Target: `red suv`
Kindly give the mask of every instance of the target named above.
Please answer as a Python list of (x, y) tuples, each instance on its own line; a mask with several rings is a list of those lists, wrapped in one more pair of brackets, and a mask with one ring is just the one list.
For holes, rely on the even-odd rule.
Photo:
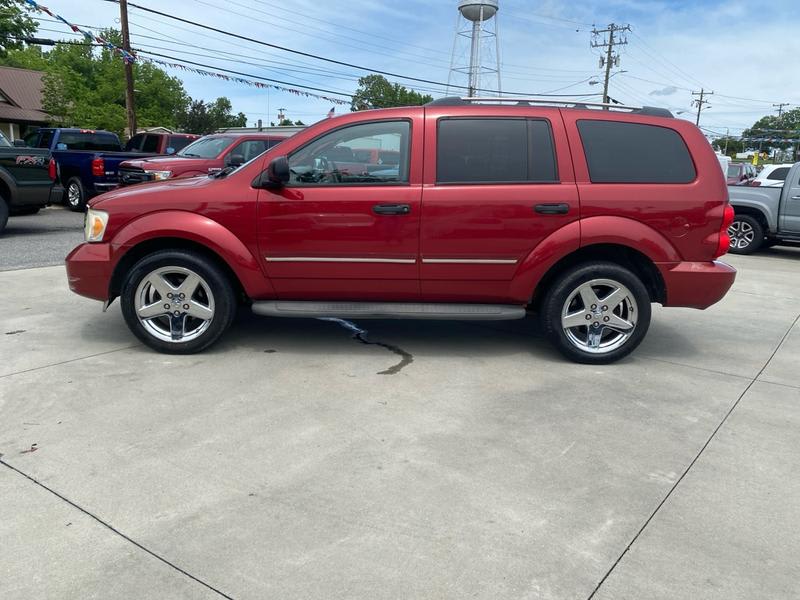
[(209, 174), (230, 167), (238, 167), (284, 140), (289, 136), (254, 132), (252, 133), (231, 133), (207, 135), (182, 148), (172, 156), (163, 156), (144, 159), (135, 159), (122, 162), (119, 167), (120, 181), (123, 186), (152, 181)]
[[(735, 269), (716, 259), (728, 250), (727, 228), (733, 217), (718, 160), (699, 128), (660, 109), (542, 103), (534, 101), (444, 98), (426, 106), (358, 112), (320, 122), (232, 172), (116, 190), (94, 200), (86, 216), (86, 240), (66, 257), (70, 289), (108, 304), (119, 295), (125, 320), (134, 334), (151, 348), (170, 353), (193, 353), (210, 346), (229, 327), (239, 303), (248, 303), (256, 314), (287, 317), (454, 319), (515, 319), (537, 312), (545, 334), (565, 356), (580, 362), (607, 363), (625, 356), (641, 342), (649, 326), (651, 303), (705, 309), (721, 299), (735, 280)], [(336, 161), (347, 156), (346, 169)]]

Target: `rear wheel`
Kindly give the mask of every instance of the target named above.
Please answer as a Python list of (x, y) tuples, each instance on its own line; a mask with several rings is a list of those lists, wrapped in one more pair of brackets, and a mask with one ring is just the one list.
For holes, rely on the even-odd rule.
[(135, 335), (147, 345), (158, 351), (173, 354), (189, 354), (201, 351), (213, 344), (231, 324), (236, 312), (236, 301), (231, 284), (226, 275), (215, 263), (198, 253), (181, 250), (164, 250), (147, 256), (134, 265), (124, 283), (121, 295), (122, 312), (128, 326)]
[(1, 195), (0, 198), (0, 233), (5, 229), (9, 215), (9, 210), (8, 205), (5, 200)]
[(77, 177), (73, 177), (68, 180), (64, 194), (65, 202), (69, 209), (77, 212), (85, 210), (86, 205), (86, 194), (81, 180)]
[(737, 214), (728, 229), (728, 234), (730, 238), (730, 247), (729, 252), (736, 254), (750, 254), (758, 250), (763, 245), (765, 236), (764, 229), (759, 221), (755, 218), (749, 215), (743, 214)]
[(574, 361), (591, 364), (603, 364), (616, 361), (629, 354), (640, 344), (648, 329), (651, 315), (651, 300), (645, 286), (633, 272), (614, 263), (594, 262), (579, 265), (566, 272), (555, 282), (546, 295), (541, 307), (540, 318), (544, 333), (562, 354)]

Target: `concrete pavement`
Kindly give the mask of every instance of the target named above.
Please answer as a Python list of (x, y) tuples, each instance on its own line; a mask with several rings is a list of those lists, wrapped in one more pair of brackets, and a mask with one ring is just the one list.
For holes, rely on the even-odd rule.
[(0, 273), (0, 479), (5, 516), (0, 525), (0, 598), (228, 597), (233, 598), (753, 598), (793, 598), (800, 594), (795, 530), (800, 522), (796, 482), (800, 385), (795, 372), (800, 356), (800, 250), (774, 249), (758, 256), (730, 258), (741, 271), (734, 289), (721, 304), (705, 312), (656, 308), (649, 336), (632, 358), (604, 368), (565, 363), (538, 335), (533, 323), (363, 322), (371, 339), (397, 347), (414, 358), (394, 374), (378, 374), (400, 363), (401, 357), (381, 346), (360, 344), (338, 323), (309, 320), (274, 320), (244, 315), (213, 351), (189, 357), (160, 356), (134, 342), (116, 306), (103, 315), (98, 304), (69, 294), (61, 267)]

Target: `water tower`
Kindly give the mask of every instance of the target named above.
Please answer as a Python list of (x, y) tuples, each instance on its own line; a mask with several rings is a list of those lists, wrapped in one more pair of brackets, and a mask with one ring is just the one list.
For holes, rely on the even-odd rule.
[[(453, 92), (462, 95), (466, 90), (468, 96), (497, 95), (501, 88), (499, 40), (497, 25), (498, 0), (459, 0), (458, 13), (455, 38), (451, 58), (451, 66), (448, 81), (448, 93)], [(450, 86), (465, 86), (467, 90), (461, 87)]]

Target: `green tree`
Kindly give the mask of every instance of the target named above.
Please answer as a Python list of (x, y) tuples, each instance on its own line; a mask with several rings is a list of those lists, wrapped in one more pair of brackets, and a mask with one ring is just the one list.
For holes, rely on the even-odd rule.
[(354, 111), (375, 108), (383, 108), (420, 105), (430, 102), (433, 98), (429, 95), (424, 95), (404, 87), (397, 83), (393, 84), (382, 76), (377, 74), (363, 77), (359, 79), (359, 86), (352, 99), (351, 110)]
[(23, 44), (18, 38), (26, 37), (32, 35), (36, 30), (36, 24), (28, 15), (24, 3), (20, 0), (0, 0), (0, 57), (6, 56), (8, 50), (10, 50), (22, 48)]
[(225, 97), (220, 97), (213, 102), (207, 103), (201, 100), (190, 100), (186, 109), (179, 117), (179, 126), (183, 131), (202, 135), (212, 133), (222, 128), (239, 127), (245, 127), (247, 122), (245, 113), (232, 114), (232, 105), (229, 99)]
[(747, 143), (737, 138), (728, 136), (727, 137), (723, 136), (714, 140), (711, 145), (717, 150), (726, 152), (728, 155), (733, 156), (737, 153), (742, 152), (746, 149)]
[[(797, 108), (784, 112), (780, 117), (776, 115), (767, 115), (757, 120), (751, 128), (744, 130), (743, 137), (748, 138), (767, 138), (779, 140), (786, 139), (795, 139), (800, 138), (800, 108)], [(796, 143), (776, 141), (778, 142), (767, 142), (762, 144), (763, 149), (772, 148), (778, 148), (785, 149), (792, 145), (797, 145)], [(751, 142), (749, 146), (758, 146), (758, 142)]]
[(284, 119), (277, 124), (280, 126), (305, 126), (305, 125), (301, 120), (293, 121), (290, 119)]

